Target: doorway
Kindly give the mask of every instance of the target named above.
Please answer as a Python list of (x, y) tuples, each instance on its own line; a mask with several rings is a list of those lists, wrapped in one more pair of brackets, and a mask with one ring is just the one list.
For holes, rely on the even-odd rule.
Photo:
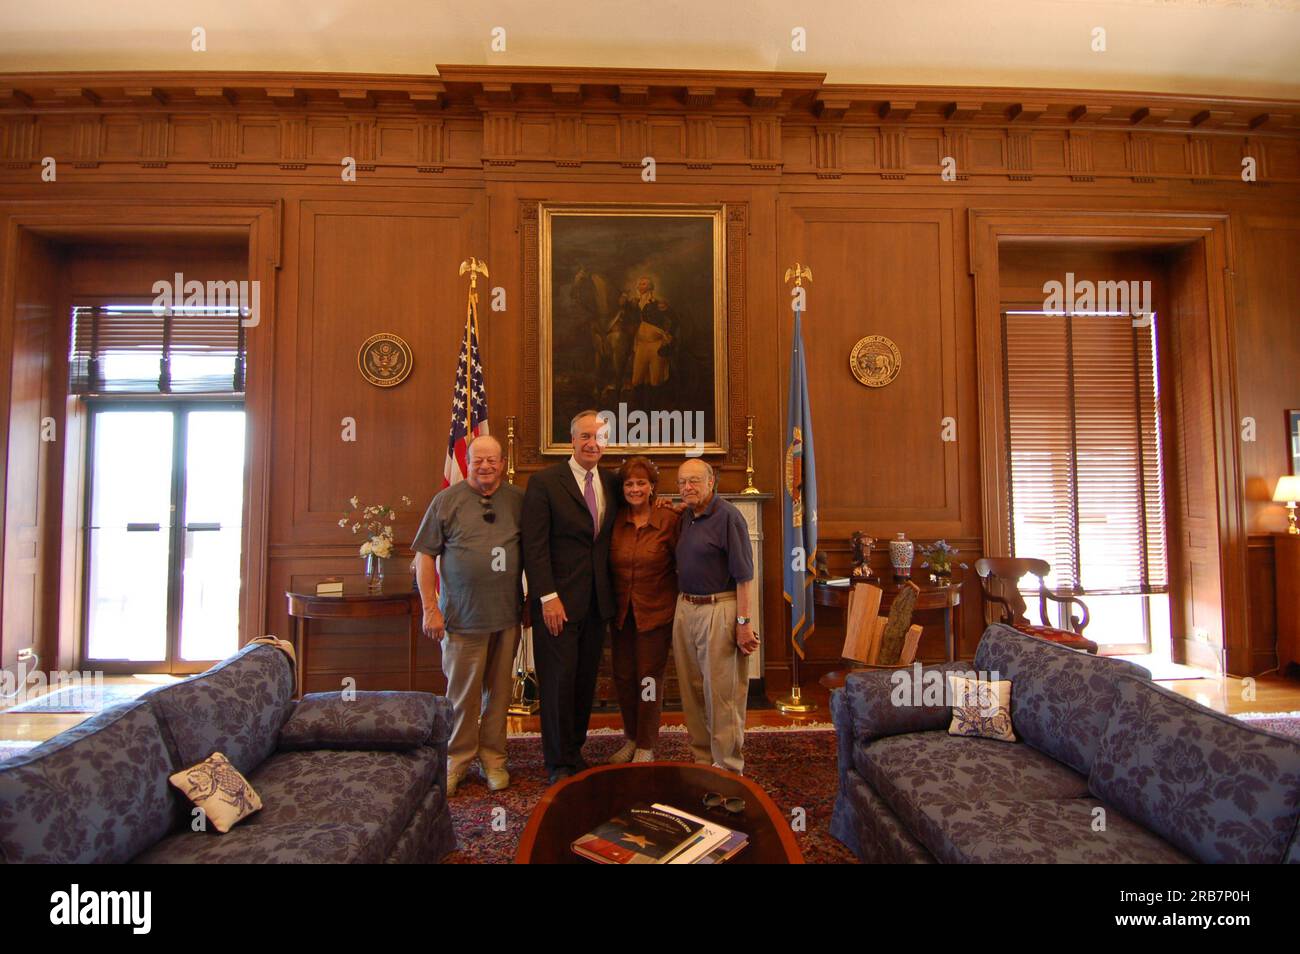
[[(238, 519), (186, 513), (170, 482), (165, 514), (121, 522), (159, 524), (159, 531), (133, 530), (137, 547), (148, 536), (169, 537), (163, 560), (170, 578), (159, 585), (166, 596), (161, 651), (144, 652), (155, 659), (95, 666), (104, 671), (191, 673), (227, 651), (203, 650), (200, 631), (183, 619), (184, 609), (216, 600), (214, 586), (196, 587), (199, 561), (219, 561), (211, 548), (217, 542), (239, 554), (239, 584), (231, 598), (238, 621), (237, 642), (263, 631), (267, 580), (266, 513), (270, 449), (270, 406), (276, 270), (279, 264), (281, 205), (277, 202), (133, 201), (86, 205), (83, 199), (66, 199), (10, 216), (13, 239), (5, 248), (6, 274), (17, 276), (5, 305), (14, 334), (0, 337), (0, 422), (8, 425), (0, 606), (0, 665), (13, 668), (19, 655), (37, 655), (42, 669), (77, 670), (90, 656), (117, 656), (112, 647), (88, 646), (90, 503), (91, 410), (126, 409), (126, 402), (176, 413), (205, 402), (227, 403), (247, 418), (247, 438), (227, 462), (240, 464)], [(84, 300), (155, 300), (160, 279), (177, 285), (177, 273), (205, 285), (248, 282), (262, 308), (238, 329), (236, 366), (227, 370), (224, 344), (219, 382), (204, 327), (175, 328), (146, 374), (130, 373), (148, 343), (131, 337), (158, 331), (142, 322), (99, 327), (84, 350), (74, 334), (75, 310)], [(171, 450), (193, 445), (206, 419), (178, 422), (172, 417)], [(190, 466), (184, 493), (196, 495), (198, 474), (213, 468)], [(225, 546), (226, 527), (243, 536), (237, 548)], [(137, 453), (134, 441), (123, 452), (124, 463), (132, 464)], [(106, 330), (124, 347), (107, 348)], [(103, 359), (96, 369), (89, 359), (98, 353)], [(220, 523), (221, 532), (196, 526)]]
[[(1000, 253), (1002, 366), (1006, 453), (1007, 553), (1046, 560), (1052, 568), (1046, 582), (1054, 593), (1079, 598), (1087, 608), (1086, 635), (1106, 655), (1171, 654), (1171, 633), (1162, 397), (1168, 387), (1157, 341), (1168, 334), (1166, 316), (1154, 309), (1166, 286), (1164, 261), (1142, 249), (1010, 244)], [(1055, 615), (1043, 623), (1067, 630), (1077, 604), (1048, 604)], [(1027, 601), (1036, 594), (1037, 581), (1027, 577), (1022, 583)], [(1107, 291), (1100, 297), (1079, 295), (1079, 289)]]
[[(1013, 516), (1008, 493), (1010, 463), (1006, 403), (1004, 316), (1009, 304), (1037, 300), (1045, 308), (1044, 270), (1060, 283), (1089, 277), (1115, 287), (1127, 281), (1150, 282), (1156, 333), (1154, 364), (1158, 371), (1159, 461), (1162, 470), (1165, 561), (1168, 572), (1169, 659), (1225, 673), (1248, 671), (1242, 508), (1236, 445), (1234, 369), (1230, 359), (1231, 300), (1223, 284), (1232, 268), (1224, 216), (1169, 213), (972, 211), (972, 266), (976, 281), (984, 540), (987, 555), (1007, 555)], [(1084, 594), (1084, 600), (1103, 609), (1085, 635), (1106, 644), (1097, 625), (1120, 625), (1109, 606)], [(1121, 607), (1124, 617), (1150, 613), (1140, 626), (1156, 635), (1157, 607), (1147, 600), (1144, 608)], [(1130, 647), (1141, 650), (1144, 640), (1134, 640)], [(1166, 648), (1153, 638), (1153, 652)], [(1110, 651), (1130, 648), (1118, 642)], [(1102, 273), (1085, 275), (1095, 265)], [(1161, 541), (1148, 536), (1145, 546)]]

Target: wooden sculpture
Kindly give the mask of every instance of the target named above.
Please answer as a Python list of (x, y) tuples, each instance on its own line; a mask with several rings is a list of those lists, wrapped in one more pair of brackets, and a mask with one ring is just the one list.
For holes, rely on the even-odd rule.
[(894, 600), (888, 618), (877, 615), (884, 592), (878, 587), (861, 583), (853, 585), (846, 617), (846, 637), (842, 654), (844, 658), (869, 666), (891, 668), (910, 665), (914, 661), (922, 632), (922, 626), (910, 624), (920, 588), (910, 581), (903, 585)]

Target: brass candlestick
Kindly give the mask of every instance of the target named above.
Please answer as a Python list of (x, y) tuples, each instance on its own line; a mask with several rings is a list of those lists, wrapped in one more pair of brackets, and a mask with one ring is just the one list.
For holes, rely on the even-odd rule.
[(507, 460), (506, 475), (508, 483), (513, 484), (516, 471), (515, 468), (515, 416), (509, 416), (507, 419)]
[(757, 495), (761, 493), (754, 485), (754, 416), (747, 415), (747, 451), (746, 486), (742, 493), (748, 495)]

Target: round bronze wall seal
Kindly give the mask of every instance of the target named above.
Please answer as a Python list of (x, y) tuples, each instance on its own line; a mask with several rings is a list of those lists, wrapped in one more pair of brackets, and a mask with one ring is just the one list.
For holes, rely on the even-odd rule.
[(378, 387), (392, 387), (401, 383), (410, 372), (413, 358), (410, 347), (401, 337), (390, 333), (382, 333), (371, 336), (363, 343), (358, 353), (358, 366), (364, 378), (370, 383)]
[(873, 335), (860, 339), (853, 348), (850, 357), (850, 368), (857, 381), (869, 387), (883, 387), (891, 383), (898, 376), (901, 366), (901, 353), (893, 341), (885, 336)]

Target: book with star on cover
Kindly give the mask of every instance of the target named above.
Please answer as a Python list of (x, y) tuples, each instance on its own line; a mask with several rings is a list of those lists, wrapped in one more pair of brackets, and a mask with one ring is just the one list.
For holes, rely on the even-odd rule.
[(664, 864), (685, 850), (697, 844), (704, 825), (640, 802), (574, 841), (571, 847), (576, 854), (589, 860), (605, 864)]
[[(655, 803), (652, 807), (662, 810), (702, 825), (706, 829), (702, 832), (699, 850), (688, 849), (678, 854), (670, 863), (675, 864), (716, 864), (725, 863), (741, 851), (748, 843), (748, 835), (742, 832), (733, 830), (665, 804)], [(705, 848), (705, 842), (716, 842)]]

